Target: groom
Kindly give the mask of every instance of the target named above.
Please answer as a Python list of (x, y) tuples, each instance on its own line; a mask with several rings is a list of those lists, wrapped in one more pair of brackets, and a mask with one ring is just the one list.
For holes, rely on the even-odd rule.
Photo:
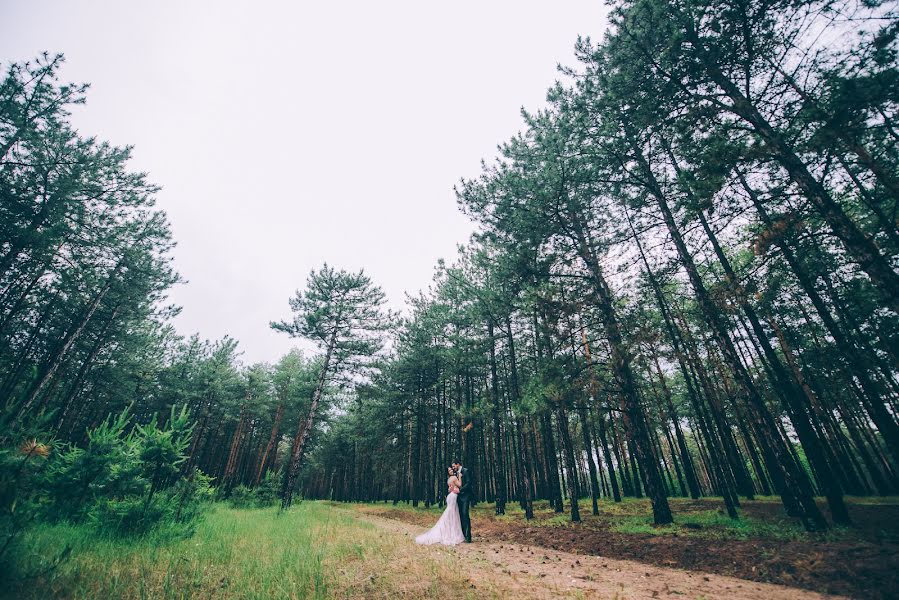
[(461, 485), (457, 500), (462, 531), (466, 543), (471, 543), (471, 524), (469, 511), (471, 506), (476, 500), (474, 490), (474, 478), (470, 469), (463, 467), (461, 463), (457, 461), (452, 464), (455, 471), (461, 480)]

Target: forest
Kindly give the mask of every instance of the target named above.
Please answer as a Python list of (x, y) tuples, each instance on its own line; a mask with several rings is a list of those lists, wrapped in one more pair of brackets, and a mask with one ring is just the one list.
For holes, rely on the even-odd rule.
[(580, 38), (539, 111), (522, 110), (522, 131), (499, 145), (499, 157), (456, 185), (457, 205), (478, 227), (453, 260), (437, 264), (428, 289), (410, 295), (406, 312), (390, 311), (383, 290), (365, 273), (326, 264), (312, 271), (269, 327), (316, 347), (316, 352), (292, 351), (273, 364), (243, 364), (237, 340), (183, 336), (170, 323), (179, 310), (165, 299), (180, 279), (170, 253), (175, 242), (165, 213), (154, 207), (155, 184), (128, 166), (131, 151), (76, 132), (68, 111), (88, 98), (88, 85), (63, 82), (63, 55), (44, 54), (29, 62), (7, 63), (0, 92), (0, 563), (12, 579), (48, 581), (75, 559), (74, 545), (45, 549), (36, 564), (27, 556), (36, 532), (74, 526), (114, 539), (187, 539), (222, 515), (215, 506), (267, 507), (273, 518), (352, 502), (419, 525), (445, 505), (446, 465), (460, 461), (474, 471), (480, 523), (552, 523), (568, 532), (622, 510), (648, 531), (691, 524), (681, 507), (702, 506), (724, 527), (754, 527), (762, 504), (801, 540), (844, 540), (877, 529), (881, 571), (855, 584), (847, 573), (797, 587), (884, 598), (896, 576), (895, 496), (899, 495), (899, 18), (896, 4), (872, 0), (617, 1), (603, 39)]

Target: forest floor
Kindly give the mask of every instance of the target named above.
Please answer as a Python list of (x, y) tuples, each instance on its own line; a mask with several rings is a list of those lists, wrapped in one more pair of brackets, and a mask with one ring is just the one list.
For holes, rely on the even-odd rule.
[(600, 517), (586, 516), (582, 524), (572, 524), (539, 503), (536, 518), (527, 524), (517, 506), (510, 506), (506, 516), (494, 517), (492, 505), (480, 504), (474, 512), (474, 543), (448, 548), (415, 546), (412, 538), (436, 521), (441, 508), (416, 508), (386, 504), (347, 504), (306, 501), (281, 514), (276, 508), (236, 509), (216, 504), (190, 537), (163, 531), (137, 538), (109, 537), (87, 524), (38, 524), (23, 534), (8, 557), (13, 561), (0, 566), (0, 599), (75, 598), (83, 599), (206, 598), (228, 599), (277, 598), (593, 598), (632, 600), (647, 598), (805, 600), (824, 597), (817, 591), (860, 598), (889, 598), (899, 587), (899, 500), (876, 505), (853, 502), (850, 511), (860, 527), (811, 537), (781, 517), (773, 500), (745, 504), (743, 520), (737, 526), (718, 514), (714, 500), (672, 502), (678, 526), (655, 530), (647, 521), (648, 503), (629, 500), (618, 505), (602, 502)]
[[(638, 562), (552, 550), (543, 546), (486, 540), (478, 535), (474, 543), (448, 548), (439, 547), (415, 548), (416, 557), (424, 553), (444, 553), (461, 559), (463, 572), (468, 578), (467, 590), (482, 589), (488, 594), (493, 590), (500, 590), (503, 597), (529, 599), (574, 598), (593, 598), (613, 600), (636, 600), (683, 597), (692, 600), (726, 599), (731, 600), (835, 600), (841, 597), (773, 584), (754, 582), (732, 577), (649, 565)], [(421, 526), (376, 516), (363, 511), (360, 518), (381, 527), (385, 532), (403, 534), (412, 544), (412, 537), (424, 531)]]
[[(590, 515), (590, 502), (581, 503), (582, 523), (571, 523), (569, 513), (553, 513), (545, 502), (535, 505), (535, 518), (528, 523), (516, 503), (507, 506), (507, 515), (496, 517), (493, 504), (479, 504), (473, 512), (474, 549), (506, 571), (535, 570), (558, 584), (566, 578), (571, 589), (607, 589), (608, 581), (624, 584), (629, 593), (618, 597), (663, 597), (667, 594), (685, 594), (689, 597), (739, 597), (738, 592), (754, 598), (762, 595), (747, 587), (752, 582), (778, 584), (794, 595), (781, 596), (766, 590), (764, 597), (802, 597), (800, 589), (866, 599), (895, 598), (899, 587), (899, 499), (849, 499), (854, 528), (836, 528), (824, 534), (808, 534), (784, 514), (778, 499), (765, 498), (743, 503), (740, 522), (733, 522), (724, 515), (720, 499), (685, 500), (671, 499), (676, 525), (658, 528), (652, 527), (648, 501), (600, 502), (600, 516)], [(421, 528), (432, 526), (442, 509), (386, 504), (353, 504), (356, 513), (399, 521)], [(729, 591), (717, 584), (717, 575), (728, 579)], [(515, 555), (529, 561), (522, 569)]]

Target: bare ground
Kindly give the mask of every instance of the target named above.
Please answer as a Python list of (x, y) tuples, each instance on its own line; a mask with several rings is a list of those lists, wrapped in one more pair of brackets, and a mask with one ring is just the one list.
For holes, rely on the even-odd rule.
[[(527, 523), (520, 514), (495, 517), (492, 505), (479, 504), (471, 515), (476, 542), (506, 547), (524, 547), (537, 551), (555, 551), (578, 556), (584, 566), (584, 556), (597, 557), (601, 562), (571, 576), (575, 577), (596, 577), (612, 561), (624, 561), (648, 572), (657, 568), (712, 574), (738, 580), (745, 586), (750, 582), (783, 586), (832, 595), (873, 600), (899, 599), (899, 504), (893, 499), (885, 499), (878, 503), (854, 499), (849, 508), (855, 527), (822, 534), (806, 534), (793, 522), (794, 533), (782, 531), (792, 524), (777, 501), (761, 500), (743, 503), (742, 513), (762, 528), (737, 537), (725, 525), (710, 523), (668, 533), (619, 530), (621, 523), (635, 515), (648, 514), (649, 505), (642, 501), (603, 505), (599, 516), (590, 515), (582, 508), (582, 523), (572, 524), (546, 506), (535, 507), (535, 518)], [(440, 512), (386, 504), (352, 505), (355, 511), (399, 521), (419, 527), (430, 526)], [(686, 523), (691, 517), (719, 510), (720, 499), (691, 500), (677, 499), (672, 502), (676, 522)], [(793, 590), (794, 597), (800, 597), (801, 590)]]
[(459, 558), (464, 569), (468, 569), (469, 593), (481, 588), (508, 598), (595, 598), (625, 600), (665, 598), (756, 600), (789, 600), (836, 599), (841, 597), (772, 584), (755, 582), (722, 575), (649, 565), (639, 562), (554, 550), (544, 547), (504, 541), (491, 541), (475, 536), (474, 543), (450, 547), (424, 547), (414, 545), (413, 537), (424, 531), (423, 527), (354, 510), (356, 518), (368, 521), (389, 534), (406, 536), (409, 540), (411, 561), (418, 552), (447, 553)]

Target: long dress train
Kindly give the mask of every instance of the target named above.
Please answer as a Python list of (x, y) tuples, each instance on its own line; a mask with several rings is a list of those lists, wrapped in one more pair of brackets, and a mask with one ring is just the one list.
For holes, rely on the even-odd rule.
[(450, 492), (446, 499), (447, 506), (440, 518), (431, 530), (416, 537), (415, 543), (427, 545), (432, 544), (455, 545), (464, 541), (464, 537), (462, 533), (460, 517), (457, 502), (457, 494), (454, 492)]

